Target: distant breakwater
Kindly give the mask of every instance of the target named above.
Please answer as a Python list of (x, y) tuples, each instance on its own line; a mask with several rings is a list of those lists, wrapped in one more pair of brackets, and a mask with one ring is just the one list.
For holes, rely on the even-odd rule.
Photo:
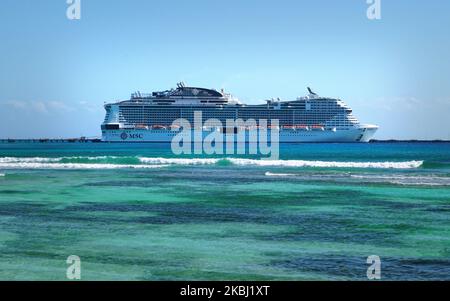
[[(109, 142), (105, 142), (98, 138), (89, 138), (82, 137), (78, 138), (46, 138), (24, 139), (15, 139), (11, 138), (7, 139), (0, 139), (0, 144), (11, 144), (15, 143), (19, 144), (26, 143), (26, 144), (33, 143), (41, 143), (39, 144), (46, 143), (111, 143)], [(368, 143), (450, 143), (450, 140), (399, 140), (393, 139), (383, 140), (373, 139)], [(301, 144), (301, 142), (295, 142)], [(308, 142), (303, 142), (304, 143), (310, 143)], [(359, 143), (358, 141), (354, 143)]]

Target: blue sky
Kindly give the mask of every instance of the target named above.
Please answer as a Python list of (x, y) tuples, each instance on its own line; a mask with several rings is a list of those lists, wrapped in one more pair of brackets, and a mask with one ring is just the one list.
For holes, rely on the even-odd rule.
[(98, 136), (104, 115), (103, 102), (128, 98), (132, 91), (148, 92), (170, 88), (182, 80), (191, 85), (225, 89), (247, 103), (257, 103), (272, 97), (291, 99), (306, 94), (306, 86), (311, 86), (322, 95), (342, 98), (351, 106), (361, 122), (381, 125), (378, 138), (450, 139), (450, 2), (446, 0), (382, 0), (382, 20), (371, 21), (366, 18), (367, 0), (264, 1), (258, 0), (230, 0), (226, 1), (202, 0), (183, 1), (167, 0), (81, 0), (81, 20), (73, 21), (66, 18), (66, 0), (2, 0), (0, 4), (0, 137), (51, 137)]

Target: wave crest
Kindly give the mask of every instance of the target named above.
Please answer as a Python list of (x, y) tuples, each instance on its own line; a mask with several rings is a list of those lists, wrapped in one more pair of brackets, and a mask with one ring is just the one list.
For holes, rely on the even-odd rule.
[(98, 164), (76, 163), (38, 163), (22, 162), (20, 163), (0, 163), (0, 168), (7, 169), (146, 169), (159, 168), (166, 167), (163, 165), (137, 165), (115, 164)]
[(234, 158), (212, 159), (193, 158), (191, 159), (167, 158), (146, 158), (144, 157), (139, 159), (143, 164), (158, 164), (181, 165), (207, 165), (216, 164), (222, 161), (227, 161), (235, 165), (245, 166), (249, 165), (269, 167), (308, 167), (331, 168), (373, 168), (396, 169), (409, 169), (421, 167), (424, 161), (389, 162), (349, 162), (327, 161), (288, 160), (264, 160), (244, 159)]
[(316, 161), (294, 160), (260, 160), (238, 159), (228, 159), (233, 163), (239, 165), (255, 165), (269, 167), (309, 167), (332, 168), (372, 168), (395, 169), (407, 169), (418, 168), (423, 165), (423, 161), (392, 162), (349, 162), (327, 161)]
[(296, 174), (281, 173), (277, 173), (267, 172), (266, 171), (265, 176), (272, 177), (285, 177), (296, 176)]
[(239, 158), (173, 158), (151, 157), (120, 157), (108, 156), (86, 157), (81, 156), (79, 157), (62, 157), (56, 158), (34, 157), (6, 157), (0, 158), (0, 168), (30, 168), (34, 169), (41, 168), (55, 168), (62, 169), (66, 168), (99, 169), (130, 168), (152, 168), (149, 166), (174, 165), (224, 165), (251, 166), (274, 167), (295, 167), (299, 168), (303, 167), (318, 168), (355, 168), (394, 169), (412, 169), (421, 167), (425, 161), (384, 162), (351, 162), (329, 161), (287, 160), (269, 160), (263, 159), (259, 160)]
[(213, 165), (224, 159), (219, 159), (197, 158), (190, 159), (174, 158), (149, 158), (141, 157), (143, 158), (139, 158), (139, 161), (144, 164), (164, 164), (185, 165)]

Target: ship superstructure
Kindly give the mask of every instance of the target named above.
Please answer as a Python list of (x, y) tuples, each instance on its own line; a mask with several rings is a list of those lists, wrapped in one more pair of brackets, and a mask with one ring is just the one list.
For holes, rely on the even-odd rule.
[(172, 126), (174, 121), (181, 118), (193, 124), (195, 112), (201, 112), (203, 122), (209, 119), (217, 119), (225, 125), (228, 120), (270, 120), (279, 120), (279, 139), (281, 143), (286, 142), (368, 142), (374, 135), (379, 127), (372, 125), (362, 125), (352, 113), (352, 109), (340, 99), (319, 96), (308, 87), (309, 95), (290, 101), (284, 101), (271, 99), (262, 104), (254, 105), (247, 105), (242, 103), (230, 94), (220, 91), (196, 87), (189, 87), (180, 82), (175, 89), (147, 94), (137, 92), (132, 94), (130, 99), (105, 105), (106, 113), (105, 119), (102, 125), (102, 140), (106, 142), (170, 142), (177, 133)]

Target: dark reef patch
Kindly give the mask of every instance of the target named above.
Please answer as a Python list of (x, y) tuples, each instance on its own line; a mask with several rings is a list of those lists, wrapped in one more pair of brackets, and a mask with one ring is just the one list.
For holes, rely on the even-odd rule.
[[(369, 266), (366, 262), (367, 257), (362, 256), (360, 257), (352, 255), (346, 256), (331, 254), (325, 254), (320, 256), (312, 254), (308, 256), (279, 261), (279, 260), (272, 261), (270, 265), (277, 267), (304, 272), (324, 273), (334, 277), (343, 277), (354, 280), (367, 280), (366, 272)], [(381, 274), (382, 280), (450, 280), (450, 260), (424, 259), (416, 259), (389, 257), (381, 257)]]

